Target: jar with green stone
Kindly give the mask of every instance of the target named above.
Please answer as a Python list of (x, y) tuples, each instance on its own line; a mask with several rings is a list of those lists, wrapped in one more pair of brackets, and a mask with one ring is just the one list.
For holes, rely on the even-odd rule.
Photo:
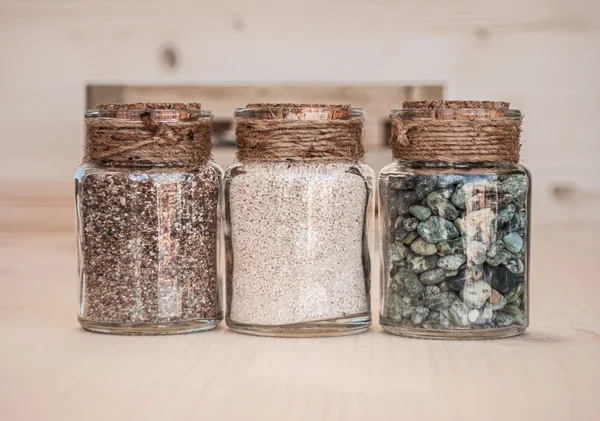
[(379, 208), (382, 266), (380, 323), (386, 332), (410, 337), (472, 339), (501, 338), (519, 335), (527, 328), (529, 320), (529, 243), (531, 200), (531, 177), (527, 169), (519, 164), (520, 139), (522, 115), (519, 110), (510, 109), (508, 103), (485, 101), (409, 101), (399, 110), (391, 111), (392, 135), (390, 143), (395, 161), (381, 170), (379, 178)]

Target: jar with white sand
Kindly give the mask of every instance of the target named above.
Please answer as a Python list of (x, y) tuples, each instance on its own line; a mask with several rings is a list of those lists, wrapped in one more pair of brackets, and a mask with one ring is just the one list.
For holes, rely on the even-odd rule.
[(324, 336), (350, 334), (366, 330), (371, 323), (370, 306), (370, 278), (369, 231), (371, 227), (373, 171), (362, 162), (364, 151), (362, 142), (364, 115), (362, 110), (345, 106), (278, 104), (254, 104), (236, 111), (238, 152), (238, 162), (228, 168), (225, 179), (227, 271), (227, 325), (234, 330), (243, 333), (272, 336)]

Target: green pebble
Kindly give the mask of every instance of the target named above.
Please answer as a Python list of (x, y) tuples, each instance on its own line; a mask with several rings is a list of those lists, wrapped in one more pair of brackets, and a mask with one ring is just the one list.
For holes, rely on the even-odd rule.
[(525, 323), (525, 315), (522, 313), (517, 316), (514, 317), (514, 323), (521, 325), (524, 325)]
[(494, 317), (494, 321), (498, 327), (505, 327), (510, 325), (514, 323), (514, 319), (511, 315), (501, 312), (496, 312)]
[(427, 195), (427, 203), (430, 209), (436, 214), (440, 216), (445, 219), (452, 220), (456, 219), (459, 215), (459, 213), (455, 206), (445, 197), (443, 192), (435, 191)]
[(438, 253), (442, 255), (454, 254), (463, 251), (463, 242), (461, 238), (451, 239), (452, 240), (443, 241), (437, 244)]
[(502, 248), (495, 256), (491, 257), (487, 256), (486, 263), (491, 266), (496, 267), (508, 261), (513, 256), (507, 250), (503, 249)]
[(523, 210), (515, 212), (513, 219), (509, 222), (508, 226), (510, 231), (518, 231), (526, 227), (527, 219), (526, 213)]
[(442, 241), (452, 239), (458, 237), (459, 233), (455, 226), (449, 220), (436, 216), (432, 216), (426, 221), (419, 223), (417, 230), (423, 239), (430, 243), (438, 243)]
[(426, 286), (424, 291), (423, 294), (425, 296), (429, 295), (433, 295), (441, 293), (441, 289), (437, 286)]
[(431, 286), (439, 284), (445, 277), (445, 272), (439, 268), (428, 270), (420, 274), (419, 278), (422, 283), (427, 286)]
[(504, 248), (504, 244), (502, 240), (498, 240), (498, 241), (492, 243), (489, 247), (487, 252), (487, 256), (490, 257), (495, 257), (498, 253), (498, 252)]
[(505, 235), (502, 239), (506, 247), (510, 252), (515, 253), (520, 252), (523, 247), (523, 239), (517, 232), (513, 232)]
[(438, 176), (427, 175), (423, 175), (418, 177), (415, 187), (414, 187), (417, 192), (423, 197), (427, 196), (430, 192), (434, 190), (437, 184), (438, 180)]
[(462, 235), (466, 235), (466, 230), (467, 228), (466, 223), (464, 218), (458, 218), (453, 221), (453, 222), (455, 226), (459, 231)]
[(429, 295), (425, 297), (425, 305), (432, 310), (437, 310), (449, 307), (453, 302), (458, 300), (458, 297), (454, 293), (450, 292), (440, 292), (442, 293)]
[(412, 252), (407, 255), (407, 260), (411, 267), (411, 271), (418, 274), (430, 269), (436, 268), (438, 258), (434, 255), (425, 257)]
[(435, 244), (431, 244), (427, 242), (421, 238), (418, 238), (410, 244), (411, 250), (416, 253), (423, 256), (428, 256), (433, 255), (437, 253), (437, 248)]
[(389, 304), (384, 311), (385, 311), (385, 317), (389, 319), (394, 322), (399, 323), (402, 319), (402, 317), (395, 304)]
[(410, 299), (407, 297), (403, 297), (403, 299), (399, 301), (395, 304), (395, 307), (399, 314), (404, 318), (410, 318), (412, 315), (414, 311), (414, 307), (410, 304)]
[(454, 301), (448, 309), (442, 309), (441, 311), (450, 321), (453, 325), (458, 326), (468, 326), (470, 323), (468, 316), (470, 310), (463, 302), (459, 301)]
[[(482, 325), (487, 324), (492, 322), (494, 314), (491, 305), (488, 303), (486, 303), (481, 310), (471, 310), (469, 314), (469, 320), (475, 325)], [(475, 314), (477, 314), (477, 318), (473, 321), (472, 319)]]
[(396, 205), (398, 214), (401, 215), (407, 212), (410, 206), (417, 203), (419, 199), (417, 193), (413, 191), (399, 191), (398, 194), (398, 200)]
[(458, 186), (454, 192), (451, 198), (451, 201), (457, 208), (464, 209), (466, 208), (466, 194), (465, 190), (462, 186)]
[(485, 303), (492, 295), (492, 290), (491, 285), (484, 281), (477, 281), (475, 282), (469, 283), (465, 286), (461, 292), (461, 296), (463, 299), (465, 304), (471, 309), (478, 309), (482, 307)]
[(408, 235), (408, 231), (402, 228), (395, 230), (394, 236), (395, 240), (400, 242)]
[(403, 228), (409, 231), (415, 231), (419, 223), (419, 219), (415, 218), (408, 218), (403, 221)]
[(401, 275), (407, 289), (409, 297), (414, 297), (420, 295), (424, 289), (424, 285), (419, 281), (418, 277), (414, 273), (407, 271), (403, 271)]
[(399, 216), (395, 221), (394, 226), (395, 229), (398, 229), (402, 227), (403, 225), (404, 218), (403, 216)]
[(511, 203), (499, 211), (497, 219), (499, 224), (501, 225), (506, 223), (513, 219), (516, 210), (516, 206), (515, 205)]
[(522, 283), (518, 283), (515, 288), (512, 289), (512, 290), (505, 294), (506, 302), (510, 303), (515, 301), (524, 293), (525, 289), (524, 284)]
[(524, 266), (523, 262), (519, 259), (511, 259), (502, 264), (508, 269), (508, 270), (514, 274), (519, 275), (524, 273)]
[(406, 258), (408, 253), (408, 249), (403, 245), (395, 242), (390, 244), (389, 255), (390, 262), (399, 262)]
[(524, 257), (524, 253), (521, 251), (522, 252), (514, 253), (514, 256), (519, 259), (522, 259)]
[(418, 306), (414, 308), (414, 312), (412, 316), (411, 321), (415, 326), (421, 325), (425, 320), (427, 317), (429, 313), (429, 308), (422, 306)]
[(425, 221), (430, 217), (432, 213), (430, 209), (424, 206), (416, 205), (414, 205), (409, 208), (410, 213), (421, 221)]
[(528, 186), (528, 180), (526, 176), (522, 175), (511, 175), (504, 180), (499, 187), (499, 191), (502, 193), (507, 193), (511, 195), (516, 198), (522, 196), (525, 192)]
[(517, 316), (521, 314), (519, 307), (511, 304), (507, 304), (503, 309), (503, 312), (508, 314), (512, 316)]
[(442, 329), (450, 329), (453, 327), (451, 322), (447, 316), (443, 313), (443, 310), (440, 310), (439, 315), (439, 328)]
[(418, 235), (417, 231), (411, 231), (402, 241), (402, 243), (406, 245), (410, 245), (418, 236)]
[(457, 270), (465, 263), (466, 259), (465, 255), (461, 253), (456, 253), (458, 254), (453, 254), (442, 257), (438, 260), (437, 265), (441, 268), (451, 271)]

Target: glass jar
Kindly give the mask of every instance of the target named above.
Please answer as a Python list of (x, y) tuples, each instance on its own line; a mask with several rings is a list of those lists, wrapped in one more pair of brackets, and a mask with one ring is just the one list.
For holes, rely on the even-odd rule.
[(506, 103), (484, 102), (436, 101), (432, 102), (406, 102), (402, 110), (392, 110), (393, 134), (391, 143), (396, 161), (383, 168), (379, 176), (381, 252), (381, 304), (380, 323), (386, 332), (405, 336), (431, 338), (500, 338), (518, 335), (527, 328), (529, 320), (529, 257), (530, 173), (518, 164), (521, 112), (509, 109)]
[(227, 273), (227, 325), (236, 332), (270, 336), (326, 336), (350, 334), (366, 330), (370, 324), (370, 268), (369, 237), (374, 172), (361, 162), (364, 154), (362, 140), (364, 117), (362, 109), (337, 106), (278, 104), (256, 104), (235, 111), (239, 162), (229, 167), (225, 174)]
[(79, 321), (84, 329), (97, 332), (123, 334), (169, 334), (207, 330), (216, 327), (222, 318), (219, 275), (219, 224), (222, 170), (210, 161), (212, 112), (200, 110), (199, 104), (108, 104), (86, 112), (87, 139), (85, 163), (77, 170), (75, 178), (78, 225), (80, 289)]

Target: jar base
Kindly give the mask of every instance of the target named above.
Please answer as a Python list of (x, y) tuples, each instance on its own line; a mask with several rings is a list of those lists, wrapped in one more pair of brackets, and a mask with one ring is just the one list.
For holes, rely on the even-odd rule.
[(411, 338), (428, 339), (453, 340), (470, 340), (501, 339), (508, 338), (520, 335), (525, 331), (526, 326), (520, 325), (513, 325), (499, 328), (483, 329), (435, 329), (413, 328), (401, 326), (388, 322), (382, 318), (380, 324), (385, 332), (395, 335)]
[(238, 323), (229, 318), (226, 318), (226, 324), (232, 330), (239, 333), (258, 336), (299, 338), (304, 337), (325, 337), (342, 336), (356, 334), (367, 331), (371, 324), (371, 315), (368, 313), (337, 319), (332, 319), (317, 321), (309, 321), (300, 323), (283, 325), (258, 325)]
[(156, 323), (121, 323), (101, 322), (87, 319), (79, 315), (78, 320), (80, 324), (85, 330), (97, 333), (124, 335), (163, 335), (191, 333), (211, 330), (217, 327), (221, 321), (222, 317), (211, 319), (200, 319), (170, 322)]

